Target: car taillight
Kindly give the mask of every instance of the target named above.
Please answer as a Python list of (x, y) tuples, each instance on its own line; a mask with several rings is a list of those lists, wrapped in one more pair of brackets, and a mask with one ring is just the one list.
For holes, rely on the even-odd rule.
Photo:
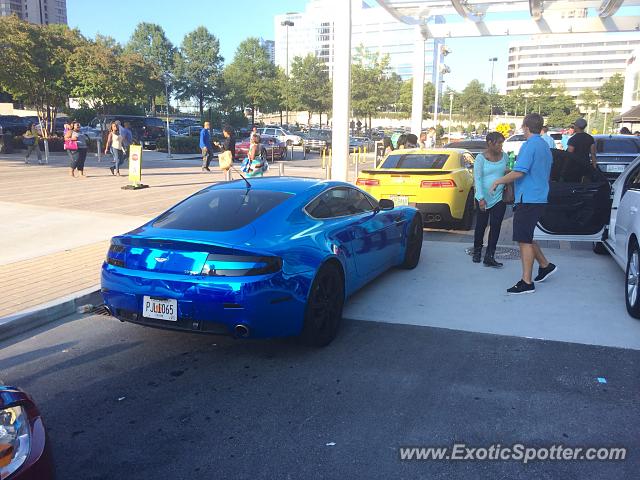
[(201, 274), (211, 276), (232, 277), (247, 276), (268, 274), (278, 272), (282, 267), (282, 260), (277, 257), (244, 256), (230, 255), (210, 254), (204, 264)]
[(106, 263), (116, 266), (123, 267), (125, 266), (124, 255), (127, 248), (122, 245), (116, 244), (111, 244), (107, 254)]
[(454, 180), (450, 179), (444, 180), (424, 180), (420, 183), (422, 188), (454, 188), (457, 186)]
[(358, 178), (356, 184), (356, 185), (361, 186), (379, 186), (380, 183), (379, 180), (375, 179), (362, 178)]

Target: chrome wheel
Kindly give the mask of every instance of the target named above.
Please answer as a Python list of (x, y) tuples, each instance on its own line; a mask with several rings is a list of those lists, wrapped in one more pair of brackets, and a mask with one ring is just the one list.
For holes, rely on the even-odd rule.
[(630, 305), (636, 305), (638, 298), (638, 280), (640, 269), (640, 262), (638, 253), (637, 249), (632, 252), (629, 261), (629, 266), (627, 274), (627, 297)]

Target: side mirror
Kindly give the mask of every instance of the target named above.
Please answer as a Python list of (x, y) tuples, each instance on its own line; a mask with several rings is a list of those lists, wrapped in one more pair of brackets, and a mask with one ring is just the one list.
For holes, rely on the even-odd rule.
[(382, 199), (378, 202), (380, 210), (384, 211), (393, 210), (395, 206), (393, 200), (387, 199)]

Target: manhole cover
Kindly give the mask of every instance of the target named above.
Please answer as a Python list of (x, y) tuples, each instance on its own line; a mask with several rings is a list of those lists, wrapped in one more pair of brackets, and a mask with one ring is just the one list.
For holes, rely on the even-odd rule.
[[(519, 249), (515, 248), (507, 247), (497, 247), (494, 257), (497, 259), (508, 260), (519, 260), (520, 256)], [(473, 255), (473, 247), (469, 247), (465, 249), (465, 250), (468, 255)], [(486, 249), (483, 249), (483, 254), (485, 253)]]

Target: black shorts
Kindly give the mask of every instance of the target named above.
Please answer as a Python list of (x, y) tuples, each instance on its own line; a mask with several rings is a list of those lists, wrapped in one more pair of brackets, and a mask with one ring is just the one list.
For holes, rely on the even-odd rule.
[(544, 213), (546, 204), (530, 203), (517, 203), (515, 206), (513, 218), (513, 241), (523, 243), (531, 244), (533, 241), (533, 236), (536, 225)]

